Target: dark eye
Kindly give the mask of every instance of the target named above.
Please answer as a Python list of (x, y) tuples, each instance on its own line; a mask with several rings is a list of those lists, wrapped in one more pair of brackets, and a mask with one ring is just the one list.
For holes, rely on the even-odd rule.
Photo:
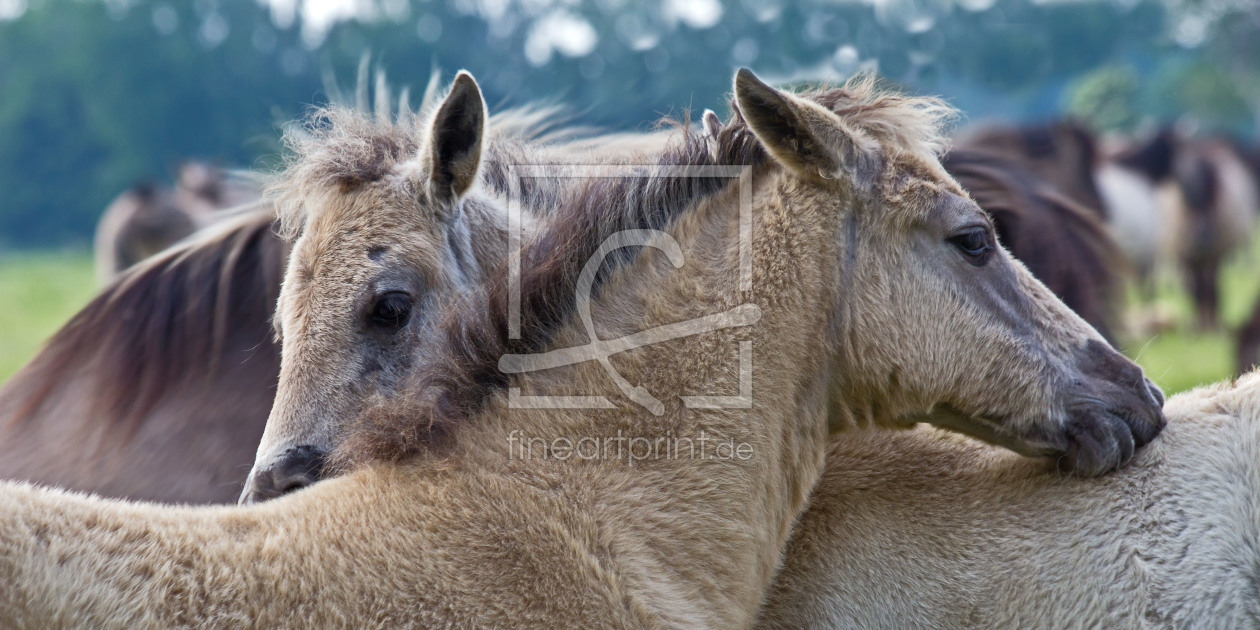
[(407, 323), (411, 314), (413, 301), (411, 296), (405, 292), (393, 291), (379, 296), (373, 307), (370, 317), (370, 322), (373, 327), (386, 331), (396, 331), (404, 327)]
[(982, 227), (973, 227), (951, 236), (947, 240), (961, 251), (972, 264), (979, 266), (984, 264), (995, 248), (988, 230)]

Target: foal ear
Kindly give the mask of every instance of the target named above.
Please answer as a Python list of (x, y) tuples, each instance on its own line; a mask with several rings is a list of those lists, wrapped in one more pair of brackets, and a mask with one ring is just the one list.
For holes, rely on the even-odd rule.
[(800, 173), (831, 179), (848, 178), (864, 188), (874, 182), (880, 161), (877, 144), (865, 135), (849, 127), (839, 117), (818, 105), (780, 91), (761, 81), (749, 69), (741, 68), (735, 76), (734, 89), (737, 106), (749, 127), (770, 153), (782, 164)]
[(447, 96), (439, 107), (433, 121), (429, 140), (430, 188), (438, 197), (457, 198), (467, 192), (476, 181), (481, 159), (482, 140), (486, 115), (486, 108), (479, 86), (471, 74), (461, 70), (457, 75)]
[(708, 137), (716, 139), (722, 130), (722, 123), (716, 113), (711, 110), (707, 109), (703, 112), (702, 119), (703, 129)]

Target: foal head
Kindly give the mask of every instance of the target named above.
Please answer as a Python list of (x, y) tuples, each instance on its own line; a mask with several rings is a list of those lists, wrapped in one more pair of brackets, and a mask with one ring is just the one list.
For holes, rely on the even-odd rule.
[(357, 413), (356, 401), (389, 391), (407, 371), (436, 295), (455, 293), (468, 286), (479, 270), (466, 215), (473, 201), (464, 198), (477, 179), (486, 113), (480, 90), (470, 75), (461, 72), (431, 118), (420, 119), (405, 111), (398, 123), (383, 124), (347, 110), (331, 109), (323, 112), (326, 125), (296, 146), (299, 159), (286, 175), (277, 201), (288, 232), (296, 234), (276, 315), (276, 328), (283, 341), (282, 366), (276, 399), (249, 479), (241, 499), (245, 501), (270, 498), (318, 478), (324, 452), (343, 419)]
[(743, 119), (785, 171), (786, 196), (796, 204), (833, 209), (838, 219), (834, 227), (842, 252), (837, 295), (836, 335), (841, 376), (834, 385), (832, 421), (844, 424), (933, 422), (1027, 454), (1057, 457), (1068, 470), (1093, 475), (1119, 466), (1162, 428), (1162, 394), (1137, 366), (1109, 346), (1098, 333), (1058, 300), (996, 241), (992, 221), (939, 164), (932, 101), (877, 95), (870, 86), (798, 96), (773, 89), (743, 70), (735, 81), (736, 101)]

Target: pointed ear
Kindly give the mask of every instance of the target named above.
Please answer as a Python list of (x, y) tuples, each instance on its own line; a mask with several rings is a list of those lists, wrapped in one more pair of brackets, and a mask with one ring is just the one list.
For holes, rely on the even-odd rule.
[(722, 129), (722, 124), (717, 114), (711, 110), (707, 109), (703, 112), (702, 119), (703, 128), (708, 137), (716, 139)]
[(486, 108), (479, 86), (471, 74), (461, 71), (454, 80), (450, 92), (439, 107), (433, 121), (429, 141), (430, 189), (436, 196), (456, 199), (468, 191), (476, 181), (481, 159), (481, 151), (486, 115)]
[(734, 80), (735, 100), (741, 114), (751, 130), (777, 160), (798, 173), (830, 179), (849, 178), (861, 187), (868, 187), (878, 175), (880, 160), (878, 145), (868, 137), (847, 125), (837, 116), (818, 105), (780, 91), (764, 83), (747, 69), (739, 69)]

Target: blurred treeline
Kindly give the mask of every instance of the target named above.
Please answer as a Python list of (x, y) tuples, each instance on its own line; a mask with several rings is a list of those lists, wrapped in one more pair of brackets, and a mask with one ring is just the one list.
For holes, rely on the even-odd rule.
[(874, 0), (840, 3), (817, 0), (681, 0), (554, 2), (547, 0), (360, 0), (356, 18), (316, 29), (289, 0), (263, 6), (248, 0), (0, 0), (0, 247), (42, 247), (86, 242), (101, 211), (113, 196), (138, 179), (168, 179), (180, 160), (195, 156), (225, 165), (265, 169), (275, 162), (279, 126), (322, 100), (328, 74), (348, 87), (365, 50), (394, 83), (422, 91), (432, 69), (471, 69), (482, 83), (492, 108), (544, 99), (569, 103), (579, 122), (629, 129), (684, 107), (726, 109), (722, 100), (734, 68), (745, 64), (778, 81), (841, 78), (861, 68), (872, 69), (917, 91), (944, 95), (976, 119), (995, 117), (1027, 121), (1070, 111), (1103, 128), (1133, 129), (1149, 121), (1172, 121), (1190, 112), (1201, 129), (1253, 134), (1260, 104), (1260, 6), (1255, 0), (1134, 0), (1055, 2), (972, 0)]

